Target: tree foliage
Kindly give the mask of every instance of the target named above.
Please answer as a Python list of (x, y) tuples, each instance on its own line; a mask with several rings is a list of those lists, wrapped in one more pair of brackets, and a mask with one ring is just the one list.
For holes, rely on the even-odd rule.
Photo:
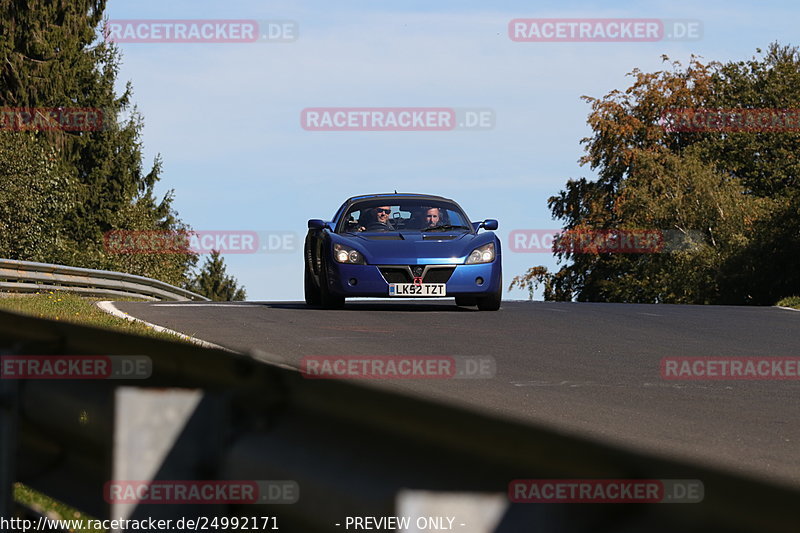
[(0, 258), (21, 258), (39, 262), (62, 261), (67, 254), (64, 227), (64, 219), (76, 204), (70, 178), (59, 170), (55, 150), (33, 134), (0, 131), (0, 212)]
[(103, 128), (92, 131), (0, 131), (0, 257), (60, 263), (77, 266), (117, 270), (158, 278), (180, 286), (189, 283), (198, 258), (192, 253), (157, 253), (117, 254), (105, 249), (103, 235), (112, 230), (179, 231), (190, 229), (172, 208), (172, 190), (159, 198), (154, 192), (162, 171), (159, 155), (147, 170), (143, 165), (141, 134), (143, 119), (132, 103), (132, 87), (129, 81), (121, 95), (114, 90), (121, 58), (116, 46), (101, 39), (105, 0), (0, 0), (0, 108), (93, 108), (103, 113)]
[(203, 266), (188, 286), (188, 289), (207, 297), (213, 301), (240, 301), (245, 300), (246, 296), (244, 288), (237, 287), (237, 282), (235, 278), (227, 275), (226, 268), (223, 260), (218, 251), (214, 250), (206, 260)]
[(766, 52), (748, 61), (704, 64), (694, 56), (686, 67), (674, 61), (669, 69), (651, 73), (632, 71), (633, 84), (624, 91), (614, 90), (602, 98), (583, 97), (592, 107), (588, 120), (594, 135), (581, 141), (586, 151), (580, 162), (597, 171), (597, 180), (569, 179), (564, 189), (547, 201), (554, 218), (562, 220), (565, 230), (592, 230), (648, 228), (679, 232), (691, 245), (669, 253), (643, 254), (579, 253), (567, 250), (556, 254), (563, 265), (556, 274), (536, 270), (514, 280), (521, 286), (543, 283), (546, 299), (593, 301), (690, 303), (772, 304), (780, 297), (800, 291), (800, 158), (800, 134), (793, 132), (670, 132), (660, 123), (663, 111), (676, 108), (769, 108), (773, 109), (800, 108), (800, 54), (796, 48), (772, 44)]

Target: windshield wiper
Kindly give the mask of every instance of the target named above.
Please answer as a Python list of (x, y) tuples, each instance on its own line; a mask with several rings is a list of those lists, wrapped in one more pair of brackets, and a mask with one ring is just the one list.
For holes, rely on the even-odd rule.
[(444, 231), (454, 229), (465, 229), (469, 230), (470, 228), (466, 226), (460, 225), (442, 225), (440, 226), (434, 226), (429, 228), (425, 228), (420, 231), (425, 232), (439, 230)]

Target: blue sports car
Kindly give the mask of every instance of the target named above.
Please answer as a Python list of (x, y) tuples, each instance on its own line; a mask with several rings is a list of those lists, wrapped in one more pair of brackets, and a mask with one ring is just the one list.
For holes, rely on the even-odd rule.
[(305, 267), (305, 299), (308, 304), (332, 308), (342, 308), (346, 297), (454, 297), (458, 306), (477, 305), (480, 310), (498, 310), (501, 302), (502, 282), (500, 241), (493, 232), (498, 226), (497, 220), (490, 219), (473, 223), (454, 200), (432, 195), (393, 193), (356, 196), (345, 201), (330, 221), (310, 219), (304, 247)]

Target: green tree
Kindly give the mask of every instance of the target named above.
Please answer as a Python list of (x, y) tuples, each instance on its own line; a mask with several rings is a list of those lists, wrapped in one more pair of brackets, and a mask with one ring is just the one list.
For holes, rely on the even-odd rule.
[[(565, 231), (650, 228), (677, 232), (693, 244), (671, 253), (647, 254), (575, 253), (568, 250), (556, 254), (564, 264), (556, 274), (537, 272), (531, 278), (521, 278), (522, 283), (544, 282), (546, 298), (585, 301), (667, 302), (678, 303), (772, 303), (779, 297), (798, 292), (800, 277), (800, 222), (797, 218), (800, 135), (794, 133), (667, 132), (660, 122), (663, 111), (674, 108), (800, 108), (800, 56), (797, 49), (773, 44), (764, 56), (747, 62), (703, 64), (694, 56), (686, 68), (676, 61), (670, 70), (649, 73), (633, 70), (634, 83), (624, 91), (614, 90), (602, 98), (583, 97), (593, 106), (588, 121), (595, 134), (581, 141), (587, 149), (580, 162), (597, 171), (598, 179), (568, 180), (565, 189), (547, 201), (554, 217), (563, 221)], [(699, 241), (688, 238), (699, 234)]]
[(195, 275), (194, 279), (188, 284), (187, 288), (192, 291), (202, 295), (214, 301), (241, 301), (246, 299), (246, 293), (244, 287), (237, 287), (237, 280), (233, 277), (227, 275), (224, 261), (218, 251), (214, 250), (206, 260), (200, 272)]
[(46, 142), (32, 134), (0, 131), (0, 222), (0, 258), (22, 258), (33, 261), (46, 262), (62, 260), (65, 254), (64, 232), (63, 228), (65, 216), (74, 208), (75, 201), (70, 179), (59, 171), (55, 151)]
[[(752, 236), (722, 267), (719, 303), (748, 303), (770, 305), (782, 297), (800, 293), (800, 170), (800, 136), (796, 133), (709, 135), (703, 141), (704, 157), (720, 162), (725, 171), (741, 178), (747, 194), (770, 199), (769, 215), (756, 219)], [(715, 90), (710, 100), (712, 107), (727, 108), (734, 107), (800, 109), (800, 53), (797, 48), (774, 43), (765, 51), (756, 51), (762, 56), (719, 66), (715, 75)]]
[[(196, 260), (193, 254), (166, 254), (112, 255), (104, 249), (104, 233), (118, 229), (179, 231), (186, 228), (171, 207), (172, 191), (157, 199), (153, 190), (160, 177), (161, 163), (158, 156), (148, 171), (142, 165), (141, 130), (144, 122), (132, 103), (132, 87), (129, 81), (121, 95), (116, 94), (115, 87), (120, 61), (118, 48), (100, 38), (106, 0), (27, 0), (0, 0), (0, 107), (93, 108), (102, 112), (103, 128), (92, 131), (48, 131), (35, 133), (38, 142), (46, 143), (51, 149), (47, 152), (50, 180), (39, 180), (35, 194), (56, 199), (62, 196), (61, 188), (68, 187), (69, 203), (59, 202), (66, 210), (58, 215), (59, 252), (53, 256), (51, 247), (17, 247), (9, 252), (14, 259), (39, 259), (84, 267), (122, 269), (132, 273), (156, 277), (173, 283), (185, 281)], [(130, 112), (129, 119), (119, 120), (124, 112)], [(13, 170), (8, 166), (4, 172), (8, 176)], [(57, 188), (54, 175), (60, 180)]]

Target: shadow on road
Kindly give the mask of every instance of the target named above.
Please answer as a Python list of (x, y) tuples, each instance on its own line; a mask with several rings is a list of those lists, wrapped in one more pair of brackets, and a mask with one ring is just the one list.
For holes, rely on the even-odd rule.
[[(458, 307), (452, 302), (443, 301), (439, 302), (377, 302), (359, 301), (351, 302), (347, 301), (343, 309), (335, 310), (339, 312), (354, 311), (370, 311), (411, 312), (415, 313), (426, 312), (460, 312), (465, 313), (478, 312), (477, 308), (473, 307)], [(275, 309), (305, 309), (311, 311), (331, 311), (318, 306), (313, 306), (298, 302), (258, 302), (257, 305)]]

